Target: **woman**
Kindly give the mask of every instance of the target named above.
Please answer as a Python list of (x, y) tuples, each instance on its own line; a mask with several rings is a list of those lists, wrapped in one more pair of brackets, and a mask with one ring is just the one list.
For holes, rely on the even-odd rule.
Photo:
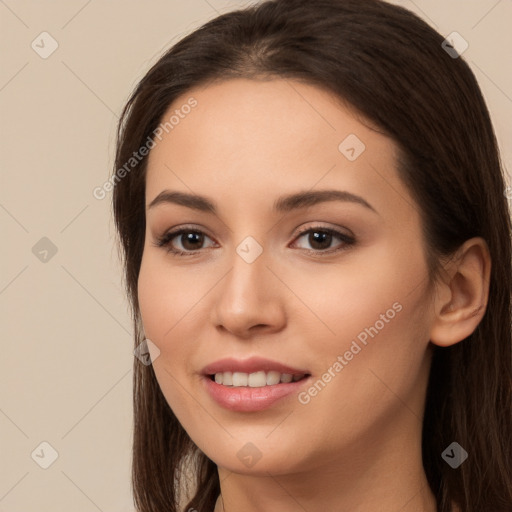
[(134, 499), (139, 511), (339, 511), (512, 511), (511, 243), (511, 227), (497, 145), (485, 103), (470, 68), (441, 35), (409, 11), (378, 0), (276, 0), (219, 16), (177, 43), (147, 72), (126, 104), (119, 127), (112, 202), (124, 258), (126, 282), (134, 316), (136, 353), (149, 349), (152, 365), (135, 360), (133, 474)]

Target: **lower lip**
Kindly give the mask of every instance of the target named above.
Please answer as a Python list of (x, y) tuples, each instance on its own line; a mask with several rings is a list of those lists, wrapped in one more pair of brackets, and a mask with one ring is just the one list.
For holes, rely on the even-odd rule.
[(252, 412), (265, 410), (271, 406), (277, 401), (294, 393), (298, 394), (300, 389), (308, 379), (307, 377), (299, 381), (255, 388), (251, 387), (230, 387), (218, 384), (207, 376), (203, 378), (207, 392), (220, 406), (233, 411), (242, 412)]

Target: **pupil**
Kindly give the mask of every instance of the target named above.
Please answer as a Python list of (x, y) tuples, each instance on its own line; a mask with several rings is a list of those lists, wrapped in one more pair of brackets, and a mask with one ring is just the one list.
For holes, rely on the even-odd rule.
[[(310, 242), (312, 247), (315, 247), (315, 243), (316, 244), (324, 242), (324, 244), (326, 240), (329, 242), (326, 247), (316, 247), (317, 248), (324, 249), (329, 247), (332, 236), (330, 233), (322, 232), (312, 232), (310, 236)], [(312, 241), (311, 239), (312, 236)]]
[[(194, 241), (197, 243), (198, 239), (194, 240), (195, 236), (196, 237), (200, 237), (200, 241), (201, 241), (201, 237), (202, 235), (198, 233), (188, 233), (185, 235), (185, 243), (183, 243), (183, 245), (186, 249), (193, 250), (197, 249), (197, 247), (193, 247), (193, 243)], [(192, 242), (192, 247), (187, 247), (187, 243), (190, 243), (188, 242)]]

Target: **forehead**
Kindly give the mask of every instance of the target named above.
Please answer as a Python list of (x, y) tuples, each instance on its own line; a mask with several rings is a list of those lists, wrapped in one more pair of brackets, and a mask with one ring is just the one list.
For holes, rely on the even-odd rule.
[(369, 192), (380, 186), (386, 196), (407, 195), (407, 191), (399, 181), (396, 171), (396, 146), (392, 140), (378, 132), (352, 109), (331, 93), (314, 86), (284, 79), (261, 81), (242, 79), (232, 79), (189, 90), (174, 101), (160, 121), (168, 126), (149, 154), (146, 192), (149, 200), (165, 188), (191, 189), (198, 193), (219, 192), (224, 188), (239, 196), (244, 192), (266, 196), (272, 192), (269, 188), (292, 192), (320, 185), (349, 188), (355, 193)]

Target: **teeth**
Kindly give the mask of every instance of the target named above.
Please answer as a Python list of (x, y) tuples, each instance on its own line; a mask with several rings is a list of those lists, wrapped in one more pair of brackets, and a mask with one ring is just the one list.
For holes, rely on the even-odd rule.
[(263, 387), (269, 385), (275, 385), (281, 383), (286, 383), (295, 382), (302, 379), (305, 375), (304, 374), (296, 375), (288, 374), (284, 373), (282, 374), (276, 371), (271, 371), (267, 372), (263, 371), (258, 371), (250, 374), (241, 372), (226, 372), (216, 373), (214, 377), (215, 382), (222, 385), (236, 387)]
[(259, 387), (266, 386), (266, 375), (264, 371), (260, 371), (253, 373), (249, 374), (248, 379), (248, 383), (249, 387)]
[(238, 372), (234, 372), (232, 378), (232, 383), (233, 387), (236, 387), (247, 386), (248, 382), (248, 374), (246, 373)]
[(279, 372), (275, 371), (271, 371), (267, 373), (266, 378), (266, 384), (269, 385), (274, 385), (280, 383), (281, 375)]

